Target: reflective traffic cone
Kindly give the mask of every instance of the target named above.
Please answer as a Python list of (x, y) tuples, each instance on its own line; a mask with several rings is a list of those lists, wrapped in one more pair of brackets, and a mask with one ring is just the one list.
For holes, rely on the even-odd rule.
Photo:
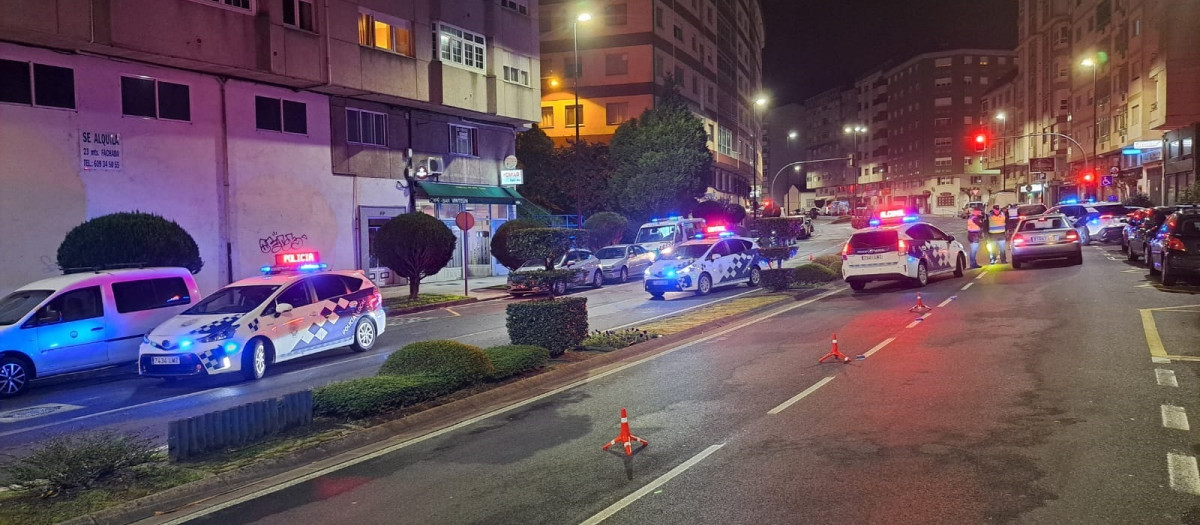
[(629, 428), (626, 410), (623, 406), (620, 413), (621, 417), (620, 422), (620, 432), (618, 436), (607, 444), (602, 447), (602, 450), (607, 451), (612, 445), (623, 442), (627, 457), (632, 455), (632, 443), (635, 441), (640, 442), (643, 447), (647, 446), (649, 443), (645, 440), (632, 435)]
[(920, 294), (918, 291), (916, 305), (908, 310), (911, 312), (917, 312), (922, 313), (926, 312), (931, 309), (924, 304)]
[(844, 363), (849, 363), (851, 359), (838, 351), (838, 343), (836, 334), (833, 334), (832, 339), (832, 350), (827, 354), (818, 360), (819, 363), (823, 363), (826, 359), (833, 358), (841, 361)]

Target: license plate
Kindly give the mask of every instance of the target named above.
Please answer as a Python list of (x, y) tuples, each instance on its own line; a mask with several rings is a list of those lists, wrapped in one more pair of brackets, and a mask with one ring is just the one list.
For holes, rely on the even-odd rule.
[(670, 282), (669, 281), (663, 280), (650, 280), (646, 283), (651, 286), (662, 285), (666, 285)]
[(1030, 238), (1030, 242), (1038, 243), (1042, 243), (1047, 241), (1047, 236), (1033, 236)]
[(882, 254), (876, 254), (872, 255), (865, 255), (861, 256), (863, 261), (864, 260), (880, 260), (884, 257), (883, 256)]
[(153, 356), (152, 359), (152, 364), (157, 365), (176, 365), (180, 364), (180, 358), (177, 356)]

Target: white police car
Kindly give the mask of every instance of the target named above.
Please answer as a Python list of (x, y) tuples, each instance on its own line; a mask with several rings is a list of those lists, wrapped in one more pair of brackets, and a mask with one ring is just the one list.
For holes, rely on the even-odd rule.
[(316, 252), (277, 254), (277, 265), (263, 268), (264, 275), (238, 281), (223, 288), (152, 330), (144, 339), (139, 351), (138, 368), (142, 376), (171, 378), (241, 372), (246, 379), (261, 379), (272, 364), (347, 345), (358, 353), (370, 350), (387, 324), (380, 291), (359, 271), (324, 271), (325, 265), (319, 263)]
[(656, 298), (660, 298), (668, 291), (693, 291), (698, 295), (706, 295), (715, 287), (745, 283), (750, 287), (758, 286), (761, 279), (761, 270), (767, 268), (767, 261), (759, 255), (758, 247), (753, 239), (735, 236), (720, 226), (707, 227), (710, 237), (688, 241), (675, 246), (671, 253), (663, 255), (645, 271), (644, 289)]
[(950, 273), (957, 277), (962, 276), (967, 264), (963, 246), (952, 237), (930, 224), (917, 221), (917, 216), (905, 215), (903, 210), (885, 210), (880, 213), (880, 217), (870, 220), (871, 227), (854, 233), (842, 248), (842, 278), (855, 290), (861, 290), (871, 281), (910, 280), (920, 286), (924, 286), (931, 275)]

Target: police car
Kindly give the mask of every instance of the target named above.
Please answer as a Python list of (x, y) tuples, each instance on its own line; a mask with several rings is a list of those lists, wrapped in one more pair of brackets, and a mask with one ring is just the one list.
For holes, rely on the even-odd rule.
[(693, 291), (698, 295), (706, 295), (715, 287), (745, 283), (750, 287), (758, 286), (761, 279), (761, 270), (767, 268), (767, 262), (759, 253), (757, 244), (753, 239), (736, 236), (721, 226), (706, 227), (707, 234), (697, 234), (700, 238), (678, 244), (669, 254), (664, 254), (644, 272), (644, 289), (656, 298), (660, 298), (668, 291)]
[(855, 290), (861, 290), (871, 281), (910, 280), (920, 286), (924, 286), (931, 275), (950, 273), (957, 277), (962, 276), (967, 263), (962, 245), (951, 236), (930, 224), (918, 221), (917, 216), (905, 214), (904, 210), (883, 210), (877, 218), (871, 219), (869, 228), (853, 234), (842, 249), (842, 272), (844, 280)]
[(145, 336), (139, 350), (138, 368), (141, 376), (170, 378), (240, 372), (246, 379), (255, 380), (263, 377), (269, 367), (276, 363), (347, 345), (356, 352), (370, 351), (387, 324), (380, 291), (370, 280), (359, 271), (328, 271), (315, 252), (277, 254), (275, 266), (262, 267), (263, 275), (234, 282), (160, 325)]

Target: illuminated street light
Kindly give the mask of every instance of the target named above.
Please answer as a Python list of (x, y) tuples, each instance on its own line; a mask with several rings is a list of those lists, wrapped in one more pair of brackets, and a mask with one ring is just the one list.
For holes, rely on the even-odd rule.
[[(1084, 67), (1090, 68), (1092, 72), (1092, 85), (1093, 127), (1092, 133), (1093, 137), (1093, 145), (1092, 156), (1093, 162), (1098, 162), (1098, 139), (1099, 131), (1098, 127), (1099, 119), (1098, 111), (1097, 82), (1097, 78), (1098, 62), (1089, 57), (1082, 60), (1080, 64)], [(1093, 165), (1093, 170), (1098, 170), (1098, 166)], [(1099, 191), (1097, 191), (1097, 198), (1099, 198)], [(1087, 190), (1085, 186), (1084, 190), (1085, 194)]]
[(572, 24), (574, 45), (574, 58), (572, 76), (574, 80), (574, 87), (573, 87), (575, 103), (572, 109), (575, 113), (574, 117), (575, 129), (575, 142), (578, 143), (580, 139), (580, 118), (582, 111), (579, 105), (579, 73), (580, 69), (578, 47), (578, 33), (577, 28), (579, 22), (586, 22), (591, 20), (591, 14), (586, 13), (580, 13)]

